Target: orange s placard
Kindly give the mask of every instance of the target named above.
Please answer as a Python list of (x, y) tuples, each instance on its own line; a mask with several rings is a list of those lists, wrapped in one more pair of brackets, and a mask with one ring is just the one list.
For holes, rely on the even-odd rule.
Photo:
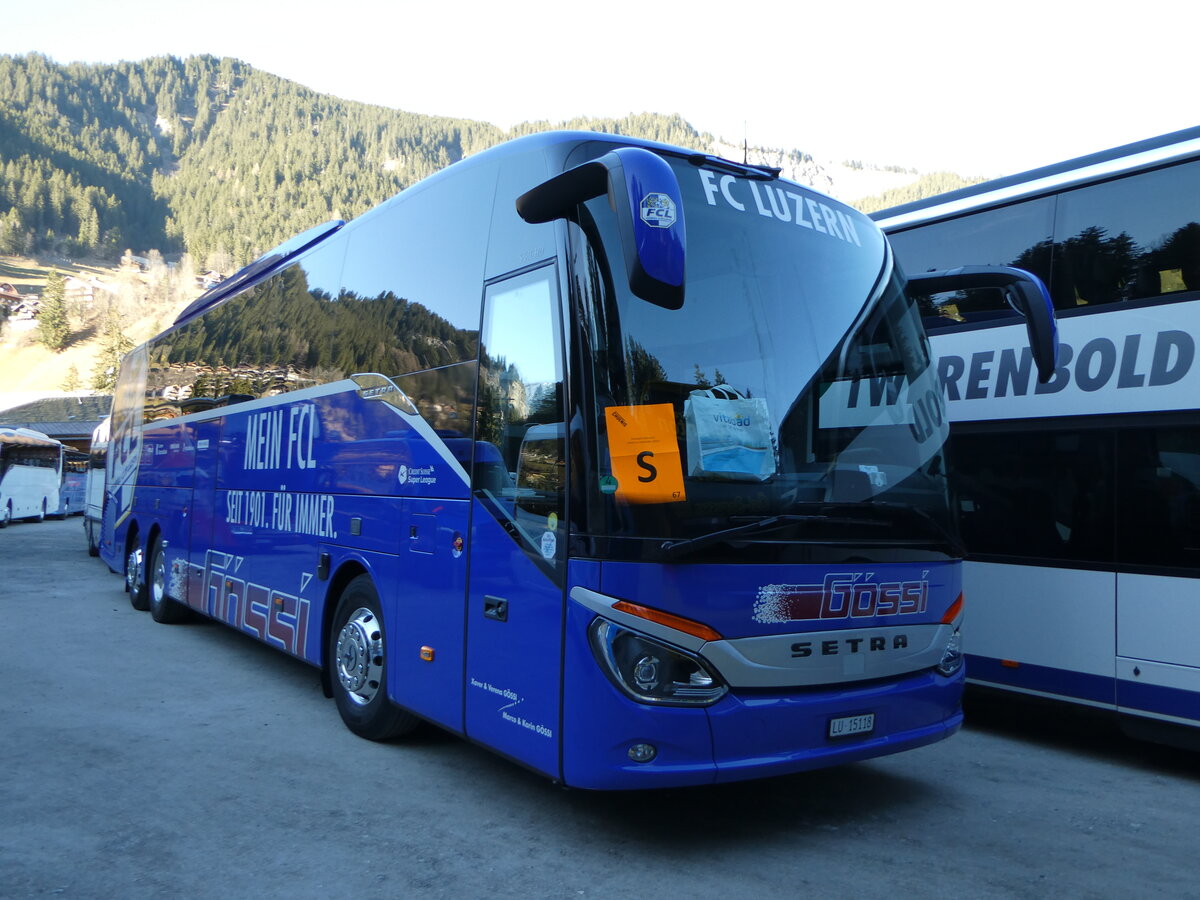
[(608, 443), (613, 475), (617, 481), (615, 496), (631, 503), (655, 503), (678, 502), (686, 500), (681, 456), (676, 431), (674, 408), (669, 404), (605, 407)]

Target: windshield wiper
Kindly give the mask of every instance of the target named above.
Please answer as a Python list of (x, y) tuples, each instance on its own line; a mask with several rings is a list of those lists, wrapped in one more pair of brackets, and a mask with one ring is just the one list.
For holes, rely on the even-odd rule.
[(859, 525), (878, 527), (890, 524), (882, 520), (844, 516), (836, 516), (821, 514), (782, 514), (760, 518), (742, 525), (716, 531), (693, 538), (664, 542), (659, 548), (669, 557), (674, 558), (716, 543), (763, 533), (794, 524), (819, 522), (824, 524)]

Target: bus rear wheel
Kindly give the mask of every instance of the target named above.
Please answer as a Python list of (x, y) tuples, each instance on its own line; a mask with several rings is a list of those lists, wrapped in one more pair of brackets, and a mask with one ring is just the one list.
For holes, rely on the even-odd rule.
[(152, 618), (157, 622), (165, 624), (174, 624), (184, 621), (187, 616), (187, 609), (177, 601), (170, 597), (167, 591), (168, 582), (165, 549), (160, 538), (155, 538), (151, 554), (151, 563), (148, 575), (148, 603)]
[(387, 695), (387, 646), (378, 594), (370, 578), (361, 574), (352, 580), (341, 594), (332, 623), (327, 656), (334, 698), (343, 721), (352, 732), (368, 740), (384, 741), (410, 733), (419, 725), (419, 718), (393, 705)]
[(149, 605), (148, 591), (145, 581), (143, 569), (143, 552), (135, 538), (127, 555), (125, 575), (126, 590), (129, 594), (131, 606), (135, 609), (141, 611), (148, 609)]

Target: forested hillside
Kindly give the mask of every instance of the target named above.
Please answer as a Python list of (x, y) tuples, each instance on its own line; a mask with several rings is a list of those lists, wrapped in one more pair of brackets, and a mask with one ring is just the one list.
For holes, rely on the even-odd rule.
[(965, 178), (954, 173), (938, 172), (923, 175), (908, 184), (856, 201), (855, 206), (864, 212), (870, 213), (944, 193), (984, 181), (983, 177)]
[[(507, 133), (487, 123), (419, 115), (322, 95), (229, 58), (156, 58), (134, 63), (60, 65), (39, 54), (0, 57), (0, 254), (95, 256), (116, 259), (124, 249), (188, 252), (201, 264), (228, 271), (301, 230), (332, 218), (351, 218), (412, 183), (465, 156), (514, 136), (560, 126), (529, 122)], [(646, 114), (619, 120), (575, 120), (566, 126), (631, 134), (707, 150), (714, 142), (679, 117)]]

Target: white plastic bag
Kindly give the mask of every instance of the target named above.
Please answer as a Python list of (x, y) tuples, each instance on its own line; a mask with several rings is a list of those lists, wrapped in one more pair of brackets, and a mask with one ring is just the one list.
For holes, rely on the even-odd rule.
[(765, 399), (743, 397), (730, 387), (721, 385), (712, 389), (691, 391), (684, 404), (689, 477), (705, 479), (743, 481), (764, 481), (776, 472), (774, 448), (767, 406)]

